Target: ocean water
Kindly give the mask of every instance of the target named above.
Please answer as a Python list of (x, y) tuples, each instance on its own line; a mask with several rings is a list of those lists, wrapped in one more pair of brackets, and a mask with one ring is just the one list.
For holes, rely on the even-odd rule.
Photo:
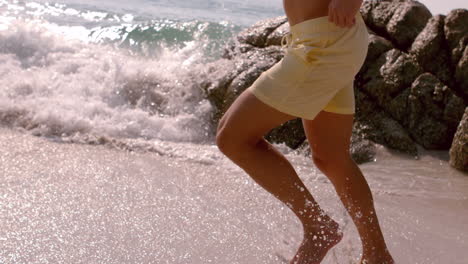
[[(289, 211), (219, 153), (214, 143), (214, 128), (210, 120), (214, 109), (204, 97), (199, 84), (207, 75), (208, 65), (219, 59), (223, 46), (230, 37), (258, 20), (283, 14), (281, 1), (164, 0), (110, 1), (22, 1), (0, 0), (0, 125), (4, 128), (0, 132), (0, 180), (0, 263), (286, 263), (300, 244), (301, 231), (296, 220)], [(375, 162), (361, 165), (375, 196), (377, 209), (388, 244), (398, 263), (436, 264), (441, 263), (464, 264), (468, 242), (468, 176), (447, 166), (447, 153), (422, 151), (419, 159), (398, 154), (380, 147)], [(281, 145), (276, 145), (297, 167), (299, 173), (316, 198), (347, 231), (344, 241), (327, 256), (323, 263), (353, 263), (359, 259), (360, 248), (355, 229), (327, 179), (313, 166), (308, 158)], [(445, 6), (465, 7), (455, 1)]]

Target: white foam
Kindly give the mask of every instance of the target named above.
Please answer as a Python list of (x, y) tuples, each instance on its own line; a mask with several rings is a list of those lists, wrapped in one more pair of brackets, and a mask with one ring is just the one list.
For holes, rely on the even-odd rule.
[(204, 99), (200, 88), (196, 85), (198, 76), (194, 70), (202, 58), (201, 43), (192, 43), (181, 49), (174, 49), (163, 46), (154, 53), (156, 57), (148, 58), (130, 54), (128, 50), (121, 50), (109, 46), (83, 43), (66, 38), (50, 30), (53, 25), (41, 26), (34, 22), (15, 20), (9, 26), (9, 30), (0, 32), (0, 84), (3, 88), (0, 92), (0, 115), (5, 123), (8, 116), (11, 125), (26, 127), (35, 133), (43, 135), (60, 135), (78, 132), (121, 137), (199, 142), (207, 139), (209, 121), (212, 109), (208, 101)]

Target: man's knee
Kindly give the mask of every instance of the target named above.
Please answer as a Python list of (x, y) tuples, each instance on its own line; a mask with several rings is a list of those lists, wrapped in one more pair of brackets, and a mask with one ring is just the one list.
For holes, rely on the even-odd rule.
[(246, 135), (241, 132), (231, 128), (226, 123), (220, 125), (217, 130), (216, 139), (216, 143), (220, 151), (227, 156), (232, 159), (236, 160), (246, 158), (251, 149), (256, 147), (258, 143), (261, 138), (254, 135)]
[(231, 157), (237, 155), (241, 154), (242, 147), (246, 144), (246, 140), (242, 136), (231, 129), (225, 124), (220, 123), (217, 130), (216, 137), (216, 143), (220, 151), (227, 156)]
[(221, 152), (227, 155), (230, 153), (235, 145), (235, 144), (232, 143), (235, 141), (235, 137), (233, 137), (227, 130), (226, 132), (226, 128), (222, 126), (218, 126), (217, 132), (216, 135), (216, 144)]

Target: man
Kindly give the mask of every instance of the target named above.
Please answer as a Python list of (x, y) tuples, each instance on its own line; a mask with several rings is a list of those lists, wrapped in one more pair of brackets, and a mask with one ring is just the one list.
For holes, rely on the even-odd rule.
[(317, 264), (321, 262), (329, 250), (341, 240), (343, 235), (339, 230), (339, 225), (321, 209), (286, 158), (263, 138), (267, 132), (285, 122), (298, 117), (302, 118), (306, 135), (310, 144), (314, 163), (332, 182), (342, 202), (355, 223), (361, 238), (363, 249), (361, 264), (393, 264), (394, 262), (388, 250), (378, 222), (370, 189), (359, 168), (350, 157), (349, 149), (354, 113), (353, 81), (355, 76), (361, 67), (367, 53), (368, 33), (359, 11), (362, 0), (284, 0), (284, 7), (290, 26), (290, 32), (283, 40), (283, 46), (288, 47), (283, 59), (261, 75), (246, 91), (242, 93), (226, 112), (219, 124), (217, 136), (217, 143), (221, 151), (245, 171), (260, 185), (289, 207), (303, 224), (304, 238), (291, 264)]

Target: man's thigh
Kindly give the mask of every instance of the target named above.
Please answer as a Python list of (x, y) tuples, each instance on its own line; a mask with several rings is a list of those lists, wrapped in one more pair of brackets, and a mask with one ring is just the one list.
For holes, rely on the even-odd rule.
[(218, 133), (222, 132), (231, 134), (237, 137), (258, 138), (262, 137), (272, 129), (296, 117), (281, 112), (259, 100), (255, 95), (248, 90), (246, 90), (239, 96), (229, 108), (221, 119), (218, 128)]
[(303, 119), (304, 130), (309, 142), (311, 149), (313, 153), (320, 156), (327, 155), (336, 155), (347, 154), (349, 150), (350, 142), (352, 131), (354, 116), (353, 114), (341, 114), (323, 111), (321, 111), (314, 120), (307, 120)]

